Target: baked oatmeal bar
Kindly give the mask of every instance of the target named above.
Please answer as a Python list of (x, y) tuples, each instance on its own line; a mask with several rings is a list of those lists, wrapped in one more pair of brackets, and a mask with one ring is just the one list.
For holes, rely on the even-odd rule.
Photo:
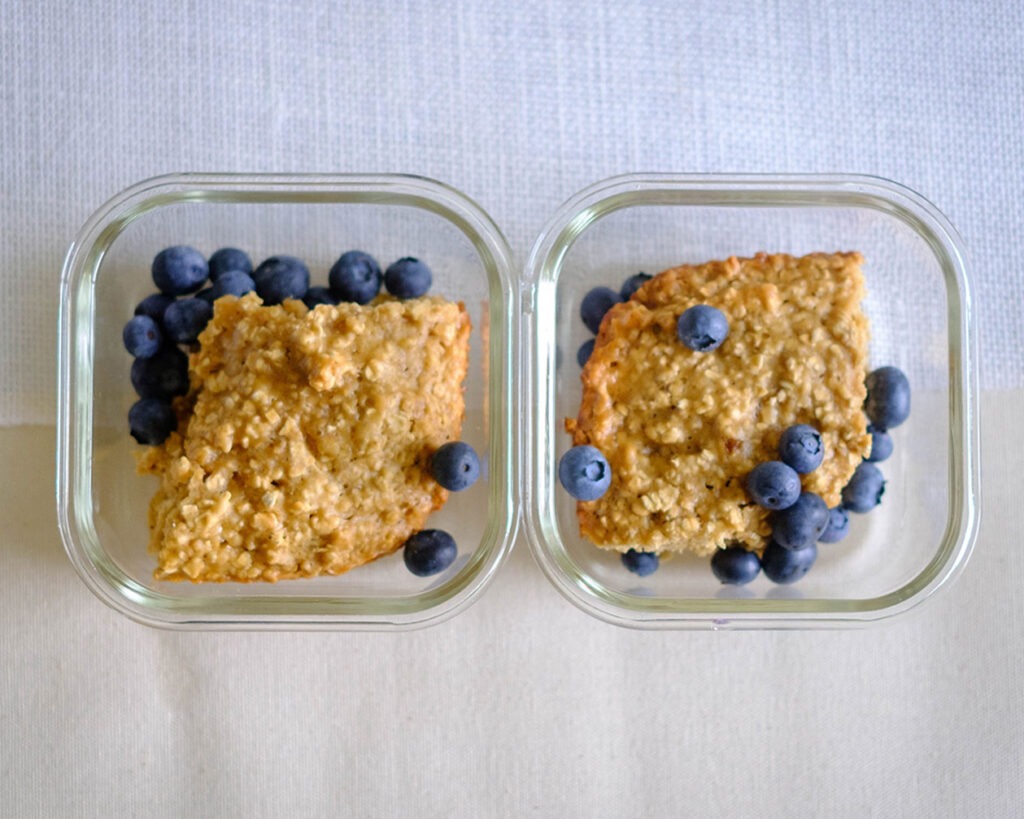
[(160, 486), (150, 505), (151, 548), (158, 560), (156, 579), (204, 581), (248, 581), (336, 575), (398, 549), (447, 498), (447, 492), (430, 476), (429, 459), (440, 445), (459, 438), (464, 412), (463, 383), (468, 367), (469, 318), (464, 306), (432, 296), (402, 301), (383, 298), (368, 306), (351, 303), (309, 309), (298, 300), (268, 307), (254, 294), (220, 298), (190, 360), (191, 394), (178, 402), (179, 427), (162, 446), (149, 447), (140, 455), (139, 471), (160, 476)]
[[(865, 293), (859, 253), (815, 254), (799, 257), (760, 254), (750, 259), (735, 258), (666, 270), (642, 285), (629, 301), (615, 305), (603, 319), (593, 351), (582, 372), (583, 395), (578, 418), (565, 420), (574, 445), (592, 444), (606, 456), (614, 476), (608, 492), (598, 500), (577, 503), (581, 534), (598, 546), (617, 550), (688, 551), (704, 555), (730, 543), (761, 551), (770, 535), (768, 512), (752, 502), (744, 488), (745, 477), (758, 462), (776, 459), (780, 434), (792, 424), (809, 423), (821, 432), (826, 452), (823, 465), (803, 478), (804, 490), (819, 494), (830, 508), (839, 504), (841, 490), (871, 447), (863, 410), (869, 331), (861, 305)], [(729, 320), (729, 334), (722, 346), (709, 353), (694, 352), (678, 341), (675, 322), (686, 308), (702, 303), (719, 308)]]

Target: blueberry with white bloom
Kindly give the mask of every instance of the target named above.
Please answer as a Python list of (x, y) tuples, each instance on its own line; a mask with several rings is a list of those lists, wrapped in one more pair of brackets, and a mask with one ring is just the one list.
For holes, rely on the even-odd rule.
[(865, 403), (865, 412), (876, 429), (886, 431), (904, 422), (909, 415), (911, 398), (909, 381), (902, 371), (892, 366), (885, 366), (872, 371), (866, 379), (867, 395)]
[(588, 445), (580, 445), (570, 448), (560, 459), (558, 473), (561, 484), (570, 495), (582, 501), (592, 501), (601, 497), (610, 486), (612, 475), (610, 465), (602, 453), (595, 447)]
[(579, 348), (577, 352), (577, 362), (580, 368), (583, 368), (589, 359), (594, 349), (596, 339), (591, 338), (583, 343)]
[(813, 427), (807, 424), (799, 424), (788, 427), (782, 434), (778, 448), (780, 459), (799, 473), (804, 474), (814, 471), (822, 462), (824, 457), (824, 444), (820, 433)]
[(652, 278), (650, 274), (639, 272), (627, 278), (620, 289), (620, 296), (623, 301), (629, 300), (632, 296), (644, 283)]
[(199, 289), (208, 276), (209, 269), (205, 257), (196, 249), (186, 246), (173, 246), (160, 251), (153, 260), (151, 271), (153, 280), (159, 290), (168, 295), (180, 295), (193, 292)]
[(787, 549), (770, 540), (761, 557), (761, 566), (766, 578), (777, 584), (792, 584), (804, 577), (813, 565), (817, 557), (818, 552), (816, 544), (812, 543), (804, 548), (796, 549)]
[(140, 358), (150, 358), (158, 352), (162, 344), (162, 333), (158, 324), (154, 319), (146, 315), (136, 315), (124, 325), (122, 336), (124, 345), (131, 355)]
[(457, 555), (457, 546), (452, 536), (443, 530), (427, 529), (414, 534), (404, 543), (403, 560), (409, 571), (416, 576), (425, 577), (437, 574), (451, 566)]
[(194, 343), (212, 316), (213, 309), (211, 303), (204, 299), (195, 297), (178, 300), (167, 308), (164, 317), (164, 326), (168, 336), (176, 343), (183, 344)]
[(880, 503), (885, 487), (885, 480), (881, 472), (874, 464), (865, 461), (858, 465), (848, 484), (844, 487), (841, 494), (843, 506), (849, 511), (857, 513), (865, 513), (871, 511)]
[(480, 470), (479, 458), (472, 446), (462, 441), (452, 441), (441, 446), (434, 454), (430, 462), (431, 473), (438, 484), (451, 491), (461, 491), (469, 487), (477, 480)]
[(630, 548), (627, 552), (621, 554), (620, 559), (622, 564), (628, 571), (641, 577), (648, 576), (656, 571), (659, 567), (660, 563), (660, 559), (657, 553), (638, 551)]
[(793, 468), (779, 461), (769, 461), (758, 464), (749, 474), (746, 481), (746, 489), (751, 498), (761, 507), (772, 510), (779, 510), (787, 508), (796, 502), (801, 492), (800, 476)]
[(894, 443), (892, 438), (887, 432), (877, 429), (872, 425), (868, 425), (867, 430), (871, 436), (872, 441), (870, 453), (865, 459), (869, 462), (875, 463), (884, 461), (890, 457), (894, 449)]
[(838, 542), (845, 538), (849, 530), (849, 516), (846, 509), (840, 505), (829, 510), (829, 520), (827, 526), (818, 539), (821, 543), (833, 543)]
[(403, 257), (390, 265), (384, 273), (384, 283), (388, 292), (400, 299), (409, 299), (423, 296), (429, 291), (432, 285), (432, 273), (430, 269), (425, 263), (414, 257)]
[(131, 365), (131, 383), (137, 394), (142, 398), (169, 398), (187, 393), (189, 387), (188, 358), (178, 347), (165, 345), (158, 353), (150, 358), (136, 358)]
[(253, 271), (253, 266), (249, 257), (244, 251), (230, 247), (217, 249), (208, 261), (210, 281), (217, 282), (225, 273), (236, 272), (251, 275)]
[(142, 398), (130, 408), (128, 416), (131, 436), (139, 443), (146, 445), (158, 445), (164, 442), (171, 432), (177, 428), (177, 419), (171, 406), (166, 400), (158, 398)]
[(330, 269), (328, 277), (329, 286), (337, 301), (354, 302), (360, 304), (367, 304), (377, 296), (382, 285), (383, 277), (379, 264), (373, 257), (363, 251), (354, 250), (343, 253)]
[(143, 299), (136, 307), (134, 311), (134, 315), (146, 315), (160, 323), (162, 322), (164, 313), (167, 307), (175, 301), (175, 297), (162, 293), (154, 293)]
[(827, 527), (830, 518), (828, 507), (819, 495), (808, 492), (802, 492), (794, 504), (785, 509), (774, 512), (771, 518), (772, 538), (779, 546), (789, 549), (803, 548), (817, 540)]
[(718, 348), (727, 338), (729, 330), (728, 320), (722, 311), (710, 305), (700, 304), (689, 308), (681, 314), (677, 322), (677, 334), (680, 341), (689, 348), (698, 352), (709, 352)]
[(580, 315), (584, 324), (591, 332), (596, 334), (599, 330), (603, 318), (610, 308), (622, 300), (620, 294), (607, 287), (600, 286), (592, 289), (585, 294), (580, 304)]
[(240, 297), (255, 290), (255, 281), (249, 274), (239, 270), (231, 270), (222, 274), (214, 283), (211, 289), (212, 300), (216, 300), (225, 295), (230, 295)]
[(744, 585), (755, 579), (761, 570), (761, 563), (757, 554), (737, 545), (733, 545), (724, 548), (718, 549), (711, 558), (711, 569), (716, 578), (724, 584), (731, 585)]
[(301, 300), (309, 288), (310, 276), (307, 266), (300, 259), (285, 255), (277, 255), (264, 260), (255, 270), (252, 277), (255, 283), (257, 293), (266, 305), (280, 304), (287, 299), (296, 299)]

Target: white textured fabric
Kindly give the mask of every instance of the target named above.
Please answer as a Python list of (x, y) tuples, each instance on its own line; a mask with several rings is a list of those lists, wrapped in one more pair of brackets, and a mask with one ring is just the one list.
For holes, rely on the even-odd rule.
[(57, 278), (68, 243), (89, 214), (112, 194), (140, 179), (170, 171), (402, 171), (440, 178), (476, 198), (501, 226), (521, 261), (550, 213), (571, 194), (598, 179), (632, 170), (873, 173), (902, 182), (933, 201), (963, 233), (977, 287), (984, 411), (985, 516), (975, 558), (955, 587), (898, 624), (856, 632), (648, 633), (615, 629), (574, 610), (543, 580), (521, 537), (508, 564), (478, 604), (445, 625), (409, 634), (182, 634), (147, 630), (106, 609), (81, 583), (61, 550), (52, 507), (53, 428), (0, 429), (0, 816), (837, 816), (1015, 816), (1024, 802), (1024, 551), (1020, 547), (1020, 420), (1024, 413), (1024, 107), (1024, 7), (1018, 2), (726, 2), (478, 3), (170, 2), (50, 2), (0, 3), (0, 282), (0, 425), (53, 422)]
[(640, 170), (707, 172), (857, 172), (883, 175), (920, 191), (948, 215), (964, 235), (978, 287), (984, 387), (1024, 386), (1024, 231), (1022, 104), (1024, 98), (1023, 13), (1020, 3), (734, 3), (398, 3), (241, 2), (121, 4), (96, 0), (82, 3), (5, 3), (0, 6), (1, 146), (4, 197), (0, 265), (5, 284), (0, 339), (0, 423), (38, 422), (53, 418), (56, 285), (66, 247), (89, 213), (121, 188), (154, 174), (184, 170), (263, 171), (398, 171), (424, 174), (448, 182), (478, 200), (504, 230), (521, 261), (552, 210), (575, 191), (609, 175)]

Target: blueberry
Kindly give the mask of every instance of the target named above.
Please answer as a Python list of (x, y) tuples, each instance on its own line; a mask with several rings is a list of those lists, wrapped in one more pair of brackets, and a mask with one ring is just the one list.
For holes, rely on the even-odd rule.
[(773, 540), (780, 546), (791, 550), (803, 548), (817, 540), (827, 527), (830, 519), (829, 509), (820, 496), (804, 491), (793, 505), (773, 513), (771, 520)]
[(786, 549), (771, 540), (765, 549), (761, 557), (761, 566), (766, 577), (773, 582), (779, 584), (791, 584), (802, 578), (812, 568), (817, 556), (817, 546), (813, 543), (803, 548), (797, 549)]
[(205, 327), (212, 315), (212, 305), (204, 299), (195, 297), (178, 300), (167, 308), (164, 317), (164, 326), (168, 336), (176, 343), (183, 344), (194, 343), (197, 339), (199, 334)]
[(389, 293), (401, 299), (415, 298), (425, 295), (429, 290), (432, 284), (432, 274), (429, 267), (418, 259), (411, 257), (403, 257), (390, 265), (385, 272), (384, 277), (385, 286)]
[(577, 360), (578, 364), (581, 368), (585, 366), (593, 351), (596, 340), (592, 338), (582, 344), (577, 351)]
[(628, 551), (622, 554), (620, 558), (623, 565), (627, 570), (639, 576), (644, 577), (653, 573), (659, 568), (660, 560), (657, 553), (637, 551), (633, 549), (629, 549)]
[(822, 463), (824, 455), (824, 445), (820, 434), (816, 428), (806, 424), (799, 424), (787, 428), (782, 434), (779, 445), (779, 455), (781, 460), (799, 473), (804, 474), (811, 472)]
[(453, 441), (440, 446), (431, 459), (431, 472), (435, 480), (443, 487), (451, 491), (461, 491), (472, 485), (478, 479), (480, 468), (478, 457), (471, 445), (461, 441)]
[[(383, 278), (380, 266), (374, 258), (365, 252), (354, 250), (343, 253), (330, 269), (328, 278), (330, 289), (338, 301), (348, 301), (366, 305), (375, 298), (380, 290)], [(429, 270), (428, 275), (428, 283), (424, 293), (429, 287)]]
[(718, 348), (725, 340), (729, 331), (729, 323), (723, 312), (709, 305), (699, 304), (691, 307), (682, 313), (677, 322), (677, 336), (684, 345), (697, 352), (709, 352)]
[(865, 513), (870, 511), (879, 504), (885, 488), (884, 477), (878, 468), (869, 462), (862, 462), (857, 467), (849, 482), (842, 490), (842, 504), (849, 511), (857, 513)]
[(131, 366), (131, 384), (141, 398), (169, 398), (187, 393), (189, 387), (188, 368), (188, 357), (176, 346), (166, 346), (154, 356), (148, 359), (136, 358)]
[(840, 505), (829, 510), (829, 520), (827, 526), (818, 539), (821, 543), (833, 543), (838, 542), (845, 538), (848, 533), (849, 527), (849, 517), (846, 509)]
[(601, 452), (589, 444), (571, 447), (560, 459), (558, 473), (561, 484), (569, 494), (580, 500), (591, 501), (601, 497), (607, 490), (610, 485), (612, 476), (610, 466)]
[(652, 278), (650, 275), (643, 272), (639, 272), (627, 278), (620, 289), (620, 296), (623, 301), (629, 300), (632, 296), (644, 283)]
[(210, 280), (215, 282), (223, 275), (230, 272), (239, 272), (250, 276), (253, 271), (253, 265), (248, 255), (239, 249), (228, 247), (217, 249), (210, 258), (208, 263)]
[(136, 315), (124, 325), (122, 336), (125, 347), (131, 355), (140, 358), (150, 358), (158, 352), (162, 343), (162, 334), (157, 321), (147, 315)]
[(146, 315), (160, 323), (162, 322), (164, 313), (167, 307), (176, 300), (174, 297), (161, 293), (154, 293), (143, 299), (136, 307), (134, 311), (134, 315)]
[(800, 478), (796, 471), (789, 466), (779, 461), (770, 461), (758, 464), (749, 474), (746, 481), (747, 492), (756, 503), (766, 509), (775, 510), (785, 509), (795, 503), (800, 495), (801, 489)]
[(910, 385), (904, 373), (896, 367), (886, 366), (875, 370), (869, 374), (866, 380), (867, 396), (865, 403), (865, 412), (876, 429), (884, 432), (904, 422), (910, 414)]
[(256, 286), (256, 291), (266, 305), (278, 305), (288, 298), (301, 299), (309, 288), (310, 277), (308, 268), (300, 259), (284, 255), (267, 258), (257, 267), (252, 276)]
[(209, 286), (202, 289), (195, 294), (195, 298), (203, 300), (212, 305), (212, 304), (215, 299), (214, 290), (214, 286)]
[(599, 330), (603, 318), (610, 308), (622, 300), (621, 295), (608, 287), (595, 287), (584, 296), (580, 304), (580, 315), (583, 322), (590, 331), (596, 334)]
[(326, 305), (333, 306), (339, 304), (338, 300), (328, 287), (315, 286), (308, 289), (302, 300), (310, 310), (320, 305)]
[(216, 300), (225, 295), (230, 295), (240, 297), (255, 290), (255, 282), (249, 274), (241, 271), (233, 270), (223, 273), (215, 282), (212, 288), (212, 299)]
[(864, 460), (875, 463), (884, 461), (890, 457), (894, 448), (894, 443), (892, 438), (887, 432), (877, 429), (872, 425), (868, 425), (867, 431), (871, 434), (872, 441), (870, 453)]
[(146, 445), (157, 445), (163, 443), (170, 434), (177, 426), (177, 418), (168, 401), (160, 398), (142, 398), (130, 408), (128, 416), (131, 436), (139, 443)]
[(154, 283), (161, 292), (170, 295), (180, 295), (196, 291), (208, 277), (208, 263), (199, 251), (187, 246), (173, 246), (160, 251), (153, 260), (151, 271)]
[(425, 577), (437, 574), (448, 568), (454, 561), (457, 555), (457, 547), (453, 538), (445, 531), (434, 529), (427, 529), (414, 534), (404, 543), (403, 559), (408, 570), (415, 575)]
[(723, 584), (734, 585), (744, 585), (755, 579), (761, 570), (761, 563), (756, 553), (749, 551), (741, 546), (734, 545), (717, 550), (711, 558), (711, 568), (713, 573)]

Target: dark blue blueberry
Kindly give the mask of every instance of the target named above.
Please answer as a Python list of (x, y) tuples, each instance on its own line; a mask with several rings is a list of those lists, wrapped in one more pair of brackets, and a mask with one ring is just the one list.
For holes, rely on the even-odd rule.
[(849, 517), (847, 511), (840, 505), (829, 510), (829, 520), (827, 526), (818, 539), (821, 543), (833, 543), (838, 542), (845, 538), (849, 530)]
[(174, 396), (185, 394), (189, 389), (188, 358), (177, 346), (164, 346), (155, 356), (145, 359), (137, 358), (133, 361), (131, 369), (131, 384), (141, 398), (161, 398), (168, 399)]
[(209, 286), (202, 289), (195, 294), (195, 298), (203, 300), (212, 305), (212, 304), (215, 299), (214, 288), (213, 286)]
[(867, 394), (865, 405), (865, 412), (876, 429), (884, 432), (904, 422), (909, 417), (911, 396), (909, 383), (904, 373), (896, 367), (886, 366), (875, 370), (869, 374), (866, 380)]
[(131, 436), (139, 443), (146, 445), (158, 445), (164, 442), (171, 432), (177, 428), (177, 418), (171, 406), (166, 399), (154, 398), (142, 398), (130, 408), (128, 416)]
[(779, 510), (787, 508), (796, 502), (801, 492), (800, 478), (797, 472), (787, 465), (779, 461), (770, 461), (758, 464), (749, 474), (746, 481), (746, 489), (751, 498), (761, 507), (772, 510)]
[(310, 276), (308, 268), (300, 259), (285, 255), (279, 255), (264, 260), (254, 272), (252, 277), (255, 281), (256, 291), (266, 305), (276, 305), (287, 299), (302, 299), (309, 287)]
[(647, 576), (655, 572), (659, 568), (660, 560), (657, 553), (649, 552), (642, 552), (631, 549), (621, 555), (621, 562), (626, 569), (634, 574), (643, 577)]
[(214, 283), (223, 275), (230, 272), (239, 272), (250, 276), (253, 271), (253, 265), (248, 255), (239, 249), (228, 247), (216, 250), (209, 260), (209, 277)]
[(255, 282), (249, 274), (241, 271), (229, 271), (222, 274), (214, 283), (212, 290), (212, 301), (227, 295), (240, 297), (255, 290)]
[(612, 475), (610, 466), (601, 452), (588, 444), (571, 447), (560, 459), (558, 472), (560, 482), (568, 493), (579, 500), (592, 501), (602, 496), (610, 486)]
[(453, 441), (440, 446), (431, 459), (431, 473), (438, 484), (451, 491), (460, 491), (469, 487), (477, 480), (480, 470), (479, 458), (471, 445), (461, 441)]
[[(367, 304), (379, 294), (383, 278), (380, 266), (374, 258), (365, 252), (354, 250), (343, 253), (329, 271), (328, 280), (330, 288), (338, 301), (354, 302), (360, 304)], [(427, 289), (429, 289), (429, 270)]]
[(761, 567), (766, 577), (773, 582), (779, 584), (790, 584), (796, 582), (806, 575), (815, 562), (817, 555), (817, 546), (813, 543), (801, 549), (787, 549), (770, 540), (761, 557)]
[(596, 339), (591, 338), (583, 343), (579, 348), (577, 352), (577, 360), (578, 364), (581, 368), (585, 366), (593, 351)]
[(403, 559), (408, 570), (415, 575), (425, 577), (437, 574), (451, 566), (457, 555), (457, 547), (453, 538), (445, 531), (434, 529), (427, 529), (414, 534), (404, 543)]
[(734, 545), (717, 550), (711, 558), (711, 568), (713, 573), (723, 584), (734, 585), (744, 585), (755, 579), (761, 570), (760, 560), (756, 553), (749, 551), (741, 546)]
[(599, 330), (603, 318), (611, 307), (622, 301), (620, 294), (610, 288), (601, 286), (591, 289), (583, 298), (580, 304), (580, 315), (583, 322), (590, 331), (596, 334)]
[(397, 297), (403, 299), (416, 298), (424, 295), (430, 290), (432, 283), (432, 274), (430, 268), (423, 262), (413, 257), (403, 257), (390, 265), (384, 273), (384, 283), (388, 292)]
[(729, 331), (728, 320), (722, 311), (709, 305), (699, 304), (689, 308), (680, 315), (677, 324), (677, 334), (680, 341), (689, 348), (698, 352), (709, 352), (718, 348), (725, 340)]
[(310, 310), (320, 305), (327, 305), (331, 306), (339, 304), (338, 300), (334, 295), (329, 288), (321, 286), (315, 286), (309, 288), (302, 300)]
[(160, 251), (153, 260), (151, 271), (154, 283), (161, 292), (170, 295), (180, 295), (193, 292), (199, 289), (208, 276), (208, 266), (205, 257), (195, 249), (187, 246), (173, 246)]
[(865, 513), (871, 511), (879, 504), (885, 488), (885, 482), (884, 477), (878, 468), (869, 462), (862, 462), (857, 467), (848, 484), (843, 488), (841, 497), (843, 505), (847, 510), (857, 513)]
[(865, 459), (870, 462), (875, 463), (884, 461), (890, 457), (894, 448), (894, 443), (892, 438), (887, 432), (877, 429), (872, 425), (868, 425), (867, 430), (871, 434), (872, 441), (870, 453)]
[(162, 323), (164, 313), (167, 307), (176, 300), (174, 297), (161, 293), (154, 293), (143, 299), (136, 307), (134, 311), (134, 315), (146, 315), (158, 322)]
[(124, 325), (122, 336), (125, 347), (131, 355), (140, 358), (150, 358), (158, 352), (162, 344), (162, 334), (157, 321), (147, 315), (136, 315)]
[(787, 428), (782, 434), (779, 445), (779, 456), (782, 461), (793, 468), (798, 473), (805, 474), (814, 470), (822, 463), (824, 455), (824, 445), (820, 434), (816, 428), (806, 424), (799, 424)]
[(785, 509), (774, 512), (771, 517), (772, 538), (778, 545), (788, 549), (798, 549), (803, 548), (817, 540), (827, 527), (830, 519), (829, 510), (823, 499), (815, 493), (803, 492), (794, 504)]
[(164, 326), (167, 334), (175, 343), (184, 344), (194, 343), (212, 316), (212, 306), (209, 301), (196, 297), (178, 300), (167, 308), (164, 317)]
[(620, 296), (623, 301), (629, 300), (632, 296), (644, 283), (652, 278), (650, 274), (639, 272), (627, 278), (620, 289)]

